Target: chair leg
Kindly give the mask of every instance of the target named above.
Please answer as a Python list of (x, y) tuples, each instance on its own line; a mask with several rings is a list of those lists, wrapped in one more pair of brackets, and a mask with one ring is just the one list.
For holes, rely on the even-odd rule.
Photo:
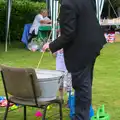
[(46, 120), (46, 114), (48, 105), (46, 105), (44, 109), (43, 114), (42, 120)]
[(4, 119), (2, 120), (6, 120), (7, 118), (9, 108), (10, 102), (8, 101), (5, 112), (4, 117)]
[[(59, 105), (59, 110), (60, 116), (60, 120), (63, 120), (62, 109), (62, 102), (60, 101), (54, 103), (60, 104)], [(47, 104), (44, 109), (42, 120), (46, 120), (46, 116), (47, 108), (50, 104), (49, 105)], [(53, 104), (52, 102), (51, 104)]]
[(26, 106), (24, 106), (24, 120), (26, 120)]
[(59, 104), (59, 108), (60, 116), (60, 120), (63, 120), (62, 107), (62, 102), (60, 100)]

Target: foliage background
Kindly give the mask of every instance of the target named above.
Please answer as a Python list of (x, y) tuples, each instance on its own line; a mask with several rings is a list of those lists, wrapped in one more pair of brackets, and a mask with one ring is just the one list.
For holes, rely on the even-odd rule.
[[(12, 3), (11, 19), (10, 26), (10, 35), (11, 33), (10, 38), (12, 40), (20, 40), (21, 38), (24, 26), (24, 24), (31, 23), (32, 23), (35, 16), (41, 9), (46, 7), (44, 2), (42, 2), (43, 0), (39, 2), (35, 0), (36, 1), (32, 0), (33, 1), (29, 0), (13, 0)], [(6, 13), (6, 1), (4, 0), (0, 0), (0, 41), (4, 41), (5, 29)]]

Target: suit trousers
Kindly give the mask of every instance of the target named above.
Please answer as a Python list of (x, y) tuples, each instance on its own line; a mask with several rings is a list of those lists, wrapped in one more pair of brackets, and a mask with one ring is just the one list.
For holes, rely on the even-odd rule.
[(75, 91), (75, 116), (73, 117), (76, 117), (72, 120), (90, 120), (89, 114), (91, 102), (92, 100), (92, 84), (93, 76), (93, 72), (95, 60), (95, 58), (90, 64), (86, 65), (86, 67), (82, 69), (81, 68), (78, 72), (72, 73), (71, 72), (72, 78), (72, 85)]

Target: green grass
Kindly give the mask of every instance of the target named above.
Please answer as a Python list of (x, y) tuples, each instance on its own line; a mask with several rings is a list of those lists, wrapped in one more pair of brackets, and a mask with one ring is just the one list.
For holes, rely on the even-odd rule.
[[(113, 44), (107, 44), (101, 52), (101, 56), (97, 58), (97, 60), (95, 66), (94, 78), (93, 87), (93, 106), (95, 110), (100, 106), (103, 104), (105, 105), (105, 110), (110, 114), (111, 118), (111, 120), (120, 120), (120, 79), (120, 43), (117, 43)], [(32, 67), (36, 68), (37, 65), (40, 58), (41, 54), (40, 52), (31, 52), (25, 49), (23, 45), (20, 43), (12, 43), (11, 47), (10, 45), (8, 50), (5, 54), (3, 45), (0, 44), (0, 64), (5, 64), (10, 66), (21, 67)], [(40, 66), (40, 68), (51, 69), (55, 69), (55, 60), (53, 56), (48, 53), (46, 53), (44, 57)], [(8, 116), (8, 120), (22, 120), (23, 118), (23, 113), (22, 109), (19, 109), (13, 112), (10, 112)], [(36, 109), (29, 108), (29, 110), (27, 114), (28, 116), (28, 120), (34, 120), (36, 119), (34, 115), (36, 110)], [(4, 95), (4, 92), (1, 80), (0, 81), (0, 96)], [(69, 117), (66, 118), (65, 116), (68, 116), (68, 113), (66, 109), (64, 107), (64, 119), (62, 120), (69, 120)], [(53, 110), (51, 109), (49, 110), (50, 114), (55, 111), (57, 110), (53, 108)], [(0, 120), (3, 116), (3, 114), (0, 114)], [(3, 108), (1, 109), (0, 107), (0, 112), (4, 110)]]

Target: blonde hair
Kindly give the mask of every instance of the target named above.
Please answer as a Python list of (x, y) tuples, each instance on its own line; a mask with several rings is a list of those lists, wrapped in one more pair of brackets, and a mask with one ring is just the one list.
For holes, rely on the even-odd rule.
[(42, 9), (40, 12), (40, 13), (44, 13), (48, 12), (47, 9)]

